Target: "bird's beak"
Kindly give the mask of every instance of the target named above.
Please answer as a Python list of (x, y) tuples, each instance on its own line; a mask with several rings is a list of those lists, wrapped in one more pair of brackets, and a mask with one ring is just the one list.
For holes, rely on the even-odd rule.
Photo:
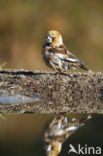
[(46, 43), (52, 43), (52, 39), (48, 34), (45, 39)]
[(51, 145), (50, 144), (46, 146), (45, 147), (45, 151), (48, 152), (51, 150)]

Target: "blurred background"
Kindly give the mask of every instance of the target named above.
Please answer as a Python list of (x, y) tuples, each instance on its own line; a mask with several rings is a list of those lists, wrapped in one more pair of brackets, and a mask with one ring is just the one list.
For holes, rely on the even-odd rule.
[(62, 0), (44, 0), (46, 1), (38, 0), (1, 0), (0, 3), (0, 65), (5, 62), (8, 64), (3, 68), (15, 68), (20, 69), (22, 68), (30, 70), (50, 70), (46, 66), (42, 59), (41, 50), (42, 45), (44, 41), (44, 37), (48, 30), (53, 29), (60, 31), (63, 36), (64, 42), (66, 45), (78, 58), (86, 63), (89, 69), (96, 71), (101, 71), (103, 67), (103, 1), (99, 0), (77, 0), (79, 1), (74, 0), (70, 0), (66, 1)]

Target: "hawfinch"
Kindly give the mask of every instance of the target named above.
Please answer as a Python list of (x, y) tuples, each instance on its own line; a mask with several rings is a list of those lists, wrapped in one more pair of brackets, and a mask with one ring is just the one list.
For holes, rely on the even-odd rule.
[(84, 125), (84, 121), (85, 121), (90, 118), (89, 116), (81, 120), (75, 119), (77, 118), (72, 118), (71, 120), (65, 116), (61, 115), (54, 117), (53, 118), (53, 119), (49, 121), (45, 127), (43, 134), (43, 140), (45, 144), (45, 148), (47, 156), (56, 156), (60, 153), (62, 146), (62, 145), (68, 138), (68, 137), (80, 127), (83, 125)]
[(55, 71), (57, 71), (63, 73), (69, 69), (71, 68), (75, 69), (76, 68), (81, 68), (85, 70), (89, 70), (85, 67), (85, 64), (76, 58), (77, 57), (73, 55), (67, 48), (63, 43), (62, 37), (60, 33), (58, 31), (54, 30), (50, 30), (47, 34), (45, 38), (45, 42), (42, 48), (42, 52), (43, 58), (46, 64), (50, 67)]

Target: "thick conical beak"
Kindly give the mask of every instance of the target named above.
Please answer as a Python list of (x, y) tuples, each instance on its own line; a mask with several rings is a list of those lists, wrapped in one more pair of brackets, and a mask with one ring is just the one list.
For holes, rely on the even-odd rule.
[(48, 34), (45, 39), (46, 43), (52, 43), (52, 39)]

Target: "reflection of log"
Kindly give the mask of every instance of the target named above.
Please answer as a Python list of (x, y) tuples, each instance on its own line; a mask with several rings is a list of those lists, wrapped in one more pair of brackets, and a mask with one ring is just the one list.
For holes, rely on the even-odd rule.
[(26, 98), (29, 98), (33, 99), (32, 102), (19, 103), (5, 104), (0, 104), (0, 112), (7, 113), (16, 113), (33, 112), (50, 113), (69, 112), (73, 112), (102, 113), (103, 111), (103, 102), (102, 104), (103, 96), (103, 73), (97, 72), (99, 73), (87, 72), (89, 73), (84, 73), (76, 72), (65, 74), (66, 75), (53, 73), (34, 71), (36, 72), (30, 71), (22, 71), (10, 70), (6, 70), (4, 71), (0, 71), (0, 95), (8, 95), (16, 97), (18, 95), (22, 96)]

